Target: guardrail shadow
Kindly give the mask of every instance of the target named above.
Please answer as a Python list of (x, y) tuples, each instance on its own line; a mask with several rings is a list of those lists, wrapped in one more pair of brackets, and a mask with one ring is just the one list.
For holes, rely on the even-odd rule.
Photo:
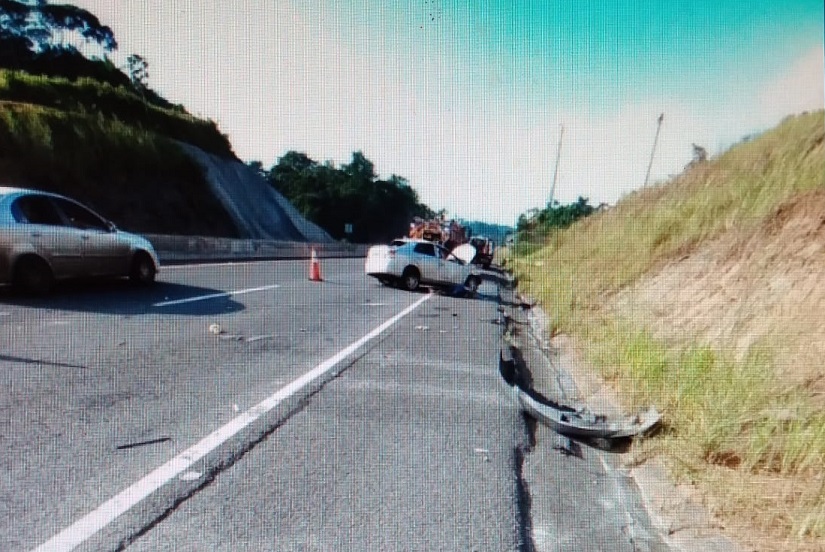
[(11, 288), (0, 288), (0, 304), (11, 305), (46, 311), (67, 311), (130, 316), (153, 315), (164, 315), (209, 316), (243, 311), (246, 306), (227, 295), (223, 290), (175, 283), (159, 282), (146, 287), (137, 286), (124, 279), (61, 281), (47, 296), (27, 296), (18, 294)]

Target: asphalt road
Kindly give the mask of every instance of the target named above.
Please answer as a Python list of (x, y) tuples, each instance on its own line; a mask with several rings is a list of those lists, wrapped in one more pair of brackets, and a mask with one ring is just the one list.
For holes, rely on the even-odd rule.
[[(137, 290), (124, 282), (92, 282), (64, 285), (48, 298), (26, 299), (0, 294), (0, 550), (209, 550), (541, 550), (551, 534), (570, 534), (570, 526), (584, 528), (571, 542), (579, 549), (635, 550), (612, 480), (593, 475), (607, 466), (594, 452), (586, 464), (573, 464), (561, 454), (526, 463), (536, 439), (499, 374), (498, 288), (487, 281), (473, 300), (387, 288), (364, 276), (362, 259), (324, 261), (322, 283), (308, 281), (306, 260), (166, 267), (155, 287)], [(546, 471), (544, 497), (531, 497), (523, 476), (525, 464)], [(588, 500), (587, 508), (558, 511), (559, 505), (575, 505), (577, 496)], [(554, 495), (549, 513), (534, 510)]]

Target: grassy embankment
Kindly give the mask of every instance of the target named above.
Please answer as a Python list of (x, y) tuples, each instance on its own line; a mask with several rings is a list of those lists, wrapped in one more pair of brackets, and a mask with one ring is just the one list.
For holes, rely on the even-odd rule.
[[(677, 339), (663, 338), (643, 315), (628, 316), (618, 298), (664, 267), (689, 257), (730, 232), (749, 233), (773, 218), (780, 204), (811, 190), (825, 189), (825, 121), (821, 112), (790, 118), (774, 129), (682, 174), (671, 182), (630, 194), (609, 211), (591, 216), (568, 229), (550, 233), (537, 242), (520, 244), (508, 260), (518, 275), (521, 289), (539, 298), (552, 320), (552, 331), (573, 335), (588, 359), (619, 392), (630, 408), (654, 403), (664, 414), (664, 431), (636, 447), (637, 459), (660, 454), (680, 480), (696, 483), (710, 508), (741, 538), (760, 549), (822, 550), (825, 545), (825, 409), (806, 385), (782, 378), (776, 364), (793, 365), (794, 359), (782, 358), (779, 322), (769, 329), (776, 339), (758, 339), (745, 352), (703, 340), (700, 336), (682, 335)], [(678, 318), (679, 311), (666, 314)]]
[(197, 119), (179, 108), (165, 109), (151, 105), (133, 90), (85, 79), (73, 82), (60, 78), (36, 77), (24, 73), (0, 70), (0, 182), (56, 191), (88, 203), (124, 228), (144, 232), (236, 236), (236, 231), (226, 212), (209, 191), (200, 167), (179, 149), (172, 140), (184, 141), (221, 156), (234, 158), (228, 139), (220, 133), (213, 122)]

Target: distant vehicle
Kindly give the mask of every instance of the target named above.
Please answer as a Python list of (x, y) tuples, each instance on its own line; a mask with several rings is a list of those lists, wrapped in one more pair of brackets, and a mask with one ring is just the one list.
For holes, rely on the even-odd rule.
[(483, 236), (477, 236), (471, 238), (469, 242), (477, 251), (476, 257), (472, 261), (473, 263), (482, 265), (485, 269), (489, 268), (493, 260), (494, 250), (494, 244), (493, 240)]
[(426, 220), (416, 216), (410, 225), (409, 238), (421, 239), (438, 243), (442, 245), (449, 251), (463, 244), (467, 243), (467, 229), (454, 220), (446, 220), (442, 218), (438, 218)]
[(74, 200), (52, 193), (18, 188), (0, 187), (0, 284), (10, 284), (27, 293), (40, 294), (48, 292), (56, 280), (95, 276), (127, 276), (136, 283), (147, 284), (154, 282), (159, 264), (155, 249), (145, 238), (116, 229), (114, 224)]
[(365, 264), (365, 273), (386, 285), (399, 284), (407, 290), (414, 291), (422, 285), (449, 288), (462, 286), (471, 293), (475, 293), (481, 282), (480, 277), (469, 263), (475, 255), (475, 249), (467, 243), (458, 247), (451, 252), (436, 243), (419, 239), (400, 239), (394, 241), (389, 245), (377, 245), (369, 248)]

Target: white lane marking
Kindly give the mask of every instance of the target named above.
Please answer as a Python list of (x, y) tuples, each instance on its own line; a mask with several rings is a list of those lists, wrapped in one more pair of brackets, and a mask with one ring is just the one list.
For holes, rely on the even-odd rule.
[(233, 297), (233, 296), (279, 288), (280, 286), (276, 284), (267, 286), (224, 292), (193, 297), (182, 299), (165, 301), (153, 304), (152, 307), (163, 307), (188, 303), (207, 300), (216, 298), (229, 297)]
[(190, 263), (167, 265), (161, 264), (161, 268), (163, 271), (172, 270), (180, 270), (189, 268), (210, 267), (229, 267), (239, 265), (249, 264), (253, 261), (228, 261), (226, 262), (216, 262)]
[(142, 478), (38, 547), (32, 552), (59, 552), (73, 550), (116, 519), (171, 480), (190, 469), (194, 464), (246, 427), (270, 411), (283, 401), (298, 392), (304, 387), (327, 372), (366, 343), (378, 336), (430, 298), (433, 294), (428, 294), (331, 357), (215, 431)]

